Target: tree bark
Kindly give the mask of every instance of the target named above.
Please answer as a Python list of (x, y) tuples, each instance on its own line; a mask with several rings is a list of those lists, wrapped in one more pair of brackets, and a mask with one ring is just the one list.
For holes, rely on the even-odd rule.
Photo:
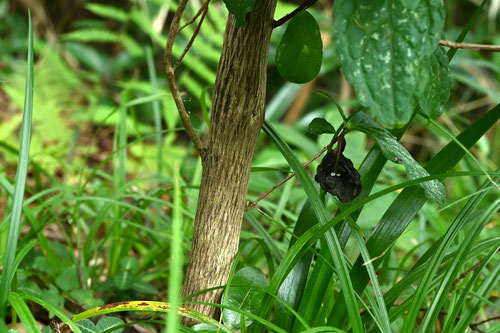
[[(225, 285), (227, 281), (238, 247), (241, 224), (246, 202), (246, 195), (252, 160), (256, 141), (264, 121), (267, 71), (267, 57), (272, 29), (272, 21), (277, 0), (257, 0), (254, 10), (250, 14), (245, 27), (236, 29), (234, 16), (230, 15), (227, 23), (222, 52), (213, 93), (211, 123), (207, 148), (202, 160), (203, 170), (189, 263), (183, 288), (183, 297), (205, 289)], [(216, 303), (220, 301), (222, 290), (218, 289), (190, 299), (192, 301)], [(192, 304), (187, 306), (212, 317), (218, 314), (215, 307), (197, 304)], [(193, 325), (194, 321), (188, 319), (184, 324)]]

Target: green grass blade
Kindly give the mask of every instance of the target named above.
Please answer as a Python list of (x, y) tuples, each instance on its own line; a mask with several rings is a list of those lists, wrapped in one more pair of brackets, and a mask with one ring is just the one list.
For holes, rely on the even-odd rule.
[[(387, 307), (391, 306), (403, 292), (409, 288), (414, 283), (420, 279), (425, 272), (430, 258), (436, 247), (432, 246), (426, 252), (414, 266), (410, 272), (387, 292), (384, 297)], [(483, 241), (473, 246), (469, 254), (469, 258), (473, 258), (487, 251), (493, 247), (497, 247), (500, 242), (500, 237), (493, 238)], [(443, 258), (445, 262), (455, 256), (454, 251)], [(435, 244), (439, 246), (439, 241)]]
[[(325, 234), (325, 238), (333, 260), (344, 295), (348, 314), (353, 332), (363, 332), (364, 330), (360, 315), (360, 311), (352, 283), (347, 270), (347, 266), (343, 252), (337, 236), (332, 230), (328, 230)], [(309, 199), (317, 217), (321, 225), (326, 225), (329, 219), (324, 205), (320, 198), (318, 193), (311, 180), (299, 161), (293, 152), (268, 121), (265, 121), (263, 128), (288, 162), (294, 171)]]
[(425, 315), (424, 320), (422, 323), (422, 331), (428, 331), (438, 316), (442, 306), (448, 298), (448, 292), (452, 286), (456, 278), (458, 278), (460, 274), (460, 269), (468, 254), (470, 249), (477, 238), (488, 222), (490, 222), (492, 217), (500, 208), (500, 200), (498, 200), (487, 208), (479, 220), (474, 223), (473, 230), (468, 232), (468, 236), (460, 247), (452, 261), (449, 263), (446, 274), (443, 279), (439, 279), (440, 284), (436, 293)]
[(3, 269), (0, 282), (0, 322), (5, 323), (7, 301), (12, 279), (14, 275), (14, 265), (16, 257), (17, 244), (19, 237), (21, 217), (29, 159), (33, 105), (34, 73), (33, 44), (33, 30), (30, 12), (28, 15), (28, 44), (27, 67), (25, 92), (24, 109), (21, 132), (21, 139), (18, 166), (16, 173), (13, 203), (9, 227), (7, 243), (4, 255)]
[(481, 164), (471, 151), (465, 147), (456, 139), (452, 133), (451, 133), (445, 128), (434, 120), (426, 116), (424, 116), (427, 121), (428, 121), (434, 126), (457, 144), (474, 162), (478, 166), (480, 170), (482, 170), (486, 177), (500, 190), (500, 188), (492, 179), (488, 174), (482, 163)]
[(174, 166), (174, 191), (173, 200), (174, 204), (172, 218), (172, 240), (171, 247), (170, 270), (170, 274), (168, 286), (169, 303), (172, 311), (169, 312), (167, 316), (167, 332), (171, 333), (178, 332), (179, 326), (179, 317), (178, 308), (180, 307), (181, 291), (183, 275), (182, 273), (183, 267), (183, 241), (182, 200), (182, 196), (180, 184), (180, 176), (178, 166)]
[(365, 263), (375, 296), (377, 302), (377, 306), (372, 306), (372, 310), (375, 316), (377, 326), (380, 328), (381, 332), (387, 333), (391, 333), (391, 328), (389, 318), (382, 293), (376, 272), (374, 267), (363, 237), (361, 232), (354, 222), (352, 222), (351, 227), (352, 232), (360, 250), (361, 255)]
[[(319, 229), (319, 224), (310, 229), (301, 237), (297, 241), (287, 253), (278, 267), (275, 273), (271, 278), (268, 288), (269, 295), (276, 295), (281, 284), (291, 270), (299, 260), (317, 240), (314, 236), (316, 235)], [(262, 310), (259, 317), (265, 318), (271, 307), (272, 303), (272, 296), (266, 295), (262, 302)], [(252, 332), (260, 332), (258, 325), (255, 322), (252, 328)]]
[[(321, 304), (322, 300), (325, 297), (324, 293), (330, 281), (332, 273), (330, 268), (322, 260), (315, 264), (308, 282), (298, 311), (306, 320), (311, 321), (319, 314), (315, 309), (317, 304)], [(344, 205), (345, 209), (346, 208), (368, 197), (380, 173), (387, 161), (383, 155), (379, 147), (375, 145), (366, 156), (358, 170), (360, 174), (363, 186), (360, 195), (351, 202)], [(345, 220), (334, 227), (337, 233), (342, 247), (346, 244), (351, 232), (349, 225)], [(354, 222), (361, 212), (361, 208), (350, 215)], [(404, 132), (405, 128), (393, 133), (397, 138), (401, 137)], [(322, 248), (320, 254), (324, 257), (328, 257), (327, 248)], [(297, 324), (293, 328), (293, 332), (299, 332), (304, 329)]]
[[(289, 250), (272, 278), (268, 289), (271, 294), (274, 294), (290, 270), (307, 251), (309, 247), (322, 237), (325, 232), (351, 214), (352, 214), (369, 202), (388, 194), (403, 188), (407, 188), (432, 179), (442, 179), (450, 177), (471, 176), (481, 176), (483, 172), (478, 171), (474, 172), (459, 172), (438, 174), (417, 179), (398, 184), (375, 193), (360, 202), (353, 205), (343, 211), (325, 225), (319, 228), (319, 224), (314, 226), (298, 239), (296, 244)], [(311, 306), (312, 312), (317, 312), (317, 308)], [(266, 312), (270, 306), (263, 302), (267, 308), (262, 312)], [(499, 176), (500, 173), (495, 172), (489, 174)], [(313, 275), (308, 283), (311, 283), (314, 279), (314, 271)], [(488, 242), (488, 243), (498, 241), (496, 238)], [(331, 275), (331, 269), (324, 273)], [(326, 288), (318, 291), (324, 294)], [(321, 260), (316, 264), (321, 264), (325, 262)], [(304, 330), (295, 330), (294, 326), (294, 331), (302, 332)]]
[[(287, 303), (291, 305), (294, 309), (298, 308), (307, 282), (309, 270), (313, 258), (313, 254), (309, 252), (301, 258), (297, 264), (288, 275), (278, 291), (278, 297)], [(307, 230), (319, 222), (309, 201), (306, 201), (298, 217), (293, 234), (298, 237), (302, 236)], [(289, 331), (293, 324), (293, 314), (284, 307), (283, 303), (278, 303), (275, 310), (274, 323), (283, 328)], [(292, 247), (297, 238), (292, 237), (288, 247)]]
[(19, 316), (26, 332), (34, 333), (41, 332), (41, 331), (33, 315), (24, 301), (17, 293), (11, 292), (9, 297), (9, 301), (12, 306), (16, 312)]
[(19, 294), (12, 292), (10, 293), (12, 294), (16, 294), (21, 298), (29, 300), (34, 302), (38, 304), (47, 310), (55, 314), (61, 321), (65, 323), (72, 329), (74, 333), (82, 333), (81, 331), (75, 323), (67, 316), (60, 310), (56, 307), (50, 304), (44, 300), (33, 296), (31, 295), (19, 293)]
[[(439, 266), (442, 262), (446, 252), (455, 238), (470, 218), (471, 214), (487, 193), (482, 191), (468, 201), (468, 202), (457, 216), (446, 233), (433, 255), (422, 279), (413, 298), (413, 300), (403, 326), (403, 331), (410, 330), (414, 327), (424, 299), (428, 293), (435, 274)], [(436, 309), (436, 298), (428, 311), (431, 311), (431, 314), (427, 313), (422, 326), (424, 330), (431, 325), (429, 319), (434, 316)], [(460, 245), (464, 248), (468, 242), (466, 241)], [(472, 234), (467, 240), (473, 240)], [(491, 184), (486, 183), (483, 188)], [(446, 280), (452, 279), (447, 276)], [(497, 207), (493, 204), (493, 209)], [(441, 293), (445, 292), (443, 289)], [(439, 292), (437, 296), (439, 299)]]
[[(312, 323), (318, 314), (318, 304), (320, 304), (325, 296), (325, 293), (332, 278), (332, 270), (328, 264), (324, 260), (320, 260), (315, 263), (314, 268), (307, 281), (307, 285), (305, 290), (299, 307), (298, 312), (306, 321)], [(301, 332), (306, 328), (299, 324), (301, 323), (295, 322), (292, 332)]]
[[(469, 20), (457, 39), (456, 40), (457, 43), (462, 43), (472, 26), (476, 21), (485, 6), (489, 1), (490, 0), (484, 0), (481, 4), (476, 10), (473, 15)], [(450, 62), (458, 50), (458, 48), (450, 48), (450, 49), (447, 54)]]
[[(371, 257), (375, 257), (379, 256), (397, 240), (426, 201), (426, 199), (422, 189), (417, 187), (411, 187), (403, 190), (394, 201), (385, 213), (366, 243)], [(463, 146), (469, 149), (473, 146), (500, 117), (500, 103), (462, 132), (457, 138)], [(431, 175), (451, 170), (463, 157), (465, 153), (462, 148), (454, 142), (451, 142), (446, 146), (427, 164), (426, 169)], [(351, 271), (351, 277), (356, 291), (361, 294), (369, 280), (362, 258), (358, 258)], [(328, 325), (337, 327), (341, 327), (345, 322), (346, 312), (346, 308), (341, 297), (336, 303), (328, 321)], [(380, 261), (376, 261), (373, 266), (377, 267)]]
[[(243, 310), (240, 308), (235, 306), (218, 304), (203, 302), (192, 302), (192, 304), (199, 304), (208, 305), (219, 308), (224, 309), (233, 310), (231, 311), (237, 312), (245, 316), (254, 320), (256, 322), (249, 327), (254, 328), (256, 323), (264, 325), (268, 330), (265, 332), (271, 332), (286, 333), (288, 332), (280, 328), (270, 321), (263, 318), (251, 312)], [(224, 326), (225, 331), (232, 332), (236, 332), (229, 329)], [(213, 319), (210, 320), (214, 321)]]
[(262, 238), (264, 242), (270, 250), (273, 258), (278, 262), (282, 261), (283, 254), (279, 247), (275, 243), (275, 242), (269, 234), (260, 223), (250, 212), (246, 212), (244, 216), (245, 218), (252, 226)]
[(14, 271), (18, 271), (17, 270), (20, 264), (25, 257), (31, 250), (36, 244), (37, 246), (37, 241), (36, 239), (32, 239), (23, 246), (19, 251), (16, 257), (14, 264)]
[(208, 85), (203, 89), (199, 98), (200, 98), (200, 106), (204, 120), (208, 128), (210, 127), (210, 120), (209, 107), (211, 107), (210, 102), (211, 104), (210, 97), (208, 91), (210, 89), (214, 87), (212, 85)]
[(321, 327), (317, 327), (302, 331), (302, 333), (320, 333), (318, 332), (325, 333), (346, 333), (346, 331), (338, 329), (338, 328), (331, 327), (325, 326), (319, 326)]
[[(154, 116), (155, 134), (156, 138), (157, 152), (157, 171), (160, 175), (162, 171), (163, 159), (163, 145), (162, 124), (162, 114), (160, 109), (160, 105), (159, 101), (153, 101), (152, 104)], [(156, 95), (158, 92), (158, 86), (156, 73), (154, 65), (154, 61), (152, 51), (149, 45), (145, 48), (145, 52), (147, 63), (148, 69), (148, 73), (153, 95)]]
[[(468, 295), (473, 294), (474, 296), (471, 301), (466, 304), (466, 310), (460, 317), (459, 321), (454, 328), (453, 332), (465, 332), (467, 328), (472, 322), (477, 315), (483, 305), (491, 295), (491, 294), (494, 289), (498, 289), (500, 278), (500, 265), (497, 260), (496, 264), (493, 264), (491, 270), (487, 273), (485, 278), (477, 290), (476, 295), (472, 292)], [(476, 271), (475, 274), (481, 273), (481, 271)]]
[[(318, 262), (314, 267), (310, 279), (307, 284), (302, 301), (298, 312), (308, 320), (310, 320), (319, 314), (314, 310), (317, 304), (321, 304), (326, 289), (330, 281), (332, 273), (328, 266), (322, 262)], [(347, 208), (367, 198), (370, 194), (375, 183), (387, 160), (383, 155), (379, 147), (376, 144), (368, 153), (364, 159), (358, 170), (360, 174), (363, 186), (360, 195), (351, 202), (344, 204), (344, 207)], [(349, 224), (345, 220), (334, 227), (339, 236), (340, 244), (344, 247), (350, 237), (351, 231)], [(406, 127), (391, 132), (398, 140), (406, 131)], [(362, 208), (362, 207), (350, 215), (353, 221), (357, 220)], [(320, 254), (324, 257), (328, 257), (327, 248), (322, 248)], [(299, 332), (304, 328), (294, 325), (294, 332)]]
[[(470, 280), (465, 288), (461, 289), (461, 293), (465, 293), (465, 297), (460, 297), (459, 301), (454, 306), (459, 306), (457, 313), (465, 306), (469, 311), (469, 308), (466, 299), (470, 298), (470, 294), (475, 293), (471, 290), (471, 286), (475, 285), (476, 279), (484, 274), (481, 270), (485, 267), (484, 262), (474, 270), (474, 272)], [(390, 320), (393, 321), (404, 317), (409, 309), (412, 301), (413, 301), (413, 294), (401, 304), (393, 308), (390, 312)], [(482, 254), (485, 250), (493, 248), (493, 253), (500, 249), (498, 239), (490, 240), (485, 244), (481, 244), (480, 246), (476, 246), (472, 253), (468, 256), (467, 260), (475, 260), (476, 256)], [(437, 288), (444, 273), (441, 273), (436, 276), (431, 289)], [(457, 320), (462, 316), (453, 315), (455, 316), (450, 317), (451, 323), (450, 330), (457, 324)], [(491, 257), (493, 255), (491, 251), (485, 258), (486, 264), (488, 264)], [(448, 257), (452, 257), (457, 253), (455, 252), (450, 254)], [(477, 315), (478, 308), (473, 312)], [(413, 281), (416, 282), (422, 274)], [(464, 332), (464, 328), (460, 331), (455, 332)], [(375, 332), (373, 329), (370, 333)], [(451, 297), (455, 297), (454, 293)], [(448, 317), (452, 314), (448, 313)], [(472, 320), (474, 316), (470, 319)]]
[[(369, 197), (357, 203), (346, 209), (339, 214), (326, 225), (313, 233), (314, 239), (307, 239), (311, 234), (302, 236), (299, 240), (304, 247), (308, 244), (312, 244), (330, 227), (335, 225), (348, 216), (352, 214), (369, 202), (389, 193), (396, 191), (397, 189), (406, 188), (414, 185), (418, 182), (423, 182), (430, 179), (442, 179), (450, 177), (473, 176), (481, 176), (483, 172), (477, 171), (470, 172), (459, 172), (438, 174), (402, 183), (385, 189), (375, 193)], [(426, 266), (421, 265), (416, 271), (410, 272), (411, 276), (405, 277), (397, 286), (399, 287), (398, 292), (394, 292), (393, 288), (385, 297), (385, 301), (386, 305), (392, 304), (395, 298), (390, 301), (389, 294), (391, 293), (396, 296), (401, 294), (400, 290), (406, 289), (412, 283), (422, 275)], [(299, 313), (307, 315), (301, 315), (309, 322), (311, 321), (307, 319), (313, 318), (314, 314), (318, 313), (316, 303), (305, 304), (307, 302), (302, 302), (299, 309)], [(288, 261), (290, 255), (297, 256), (301, 256), (304, 252), (300, 249), (292, 246), (293, 254), (289, 252), (283, 261)], [(319, 275), (318, 270), (314, 269), (307, 285), (314, 284), (317, 280), (316, 275)], [(320, 273), (325, 275), (325, 280), (332, 275), (331, 268), (321, 269)], [(315, 289), (312, 291), (324, 296), (325, 287)], [(302, 332), (304, 328), (300, 328), (300, 325), (295, 324), (293, 332)], [(312, 290), (307, 289), (303, 299), (312, 298), (316, 295), (312, 297), (306, 293)], [(319, 266), (325, 263), (322, 259), (315, 264)], [(272, 279), (279, 278), (280, 268), (277, 273)], [(490, 175), (500, 176), (499, 172), (492, 172)], [(401, 287), (402, 281), (406, 282), (405, 286)], [(493, 239), (488, 243), (497, 241), (497, 239)], [(323, 299), (320, 296), (315, 299)], [(307, 307), (305, 312), (303, 307)], [(321, 317), (317, 320), (322, 321)], [(274, 285), (271, 282), (270, 286)]]
[(466, 303), (469, 293), (477, 280), (481, 275), (485, 266), (488, 265), (494, 256), (500, 249), (500, 244), (497, 240), (497, 246), (493, 247), (488, 254), (484, 257), (482, 262), (475, 270), (465, 287), (461, 288), (460, 295), (456, 303), (456, 305), (451, 312), (448, 313), (445, 319), (445, 323), (443, 329), (443, 333), (451, 333), (454, 326), (458, 317), (459, 312), (462, 310)]
[[(122, 92), (122, 102), (119, 108), (119, 123), (115, 126), (114, 145), (114, 151), (117, 150), (117, 154), (113, 156), (113, 187), (116, 198), (121, 194), (122, 188), (126, 181), (126, 173), (127, 149), (121, 149), (127, 146), (127, 108), (125, 107), (125, 103), (128, 93), (126, 92)], [(115, 220), (112, 219), (109, 223), (112, 225), (109, 228), (111, 235), (111, 244), (109, 250), (109, 265), (110, 277), (116, 274), (119, 266), (119, 262), (124, 244), (122, 244), (122, 234), (127, 232), (127, 230), (122, 230), (122, 224), (116, 220), (122, 215), (121, 206), (115, 206), (114, 216)]]

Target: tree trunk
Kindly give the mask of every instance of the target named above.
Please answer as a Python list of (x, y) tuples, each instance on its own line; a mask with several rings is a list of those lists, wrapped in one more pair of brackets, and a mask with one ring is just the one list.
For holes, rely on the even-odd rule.
[[(246, 202), (246, 194), (255, 144), (264, 120), (265, 110), (267, 57), (272, 29), (272, 21), (277, 0), (257, 0), (254, 10), (250, 13), (247, 25), (242, 28), (235, 28), (235, 20), (233, 15), (229, 15), (220, 62), (213, 94), (211, 122), (206, 153), (202, 159), (203, 170), (189, 263), (183, 289), (183, 297), (205, 289), (225, 285), (238, 248), (241, 225)], [(195, 301), (216, 303), (220, 301), (222, 289), (196, 296), (189, 301)], [(216, 316), (216, 308), (204, 305), (193, 304), (188, 307), (212, 317)], [(195, 321), (187, 320), (184, 324), (193, 325)]]

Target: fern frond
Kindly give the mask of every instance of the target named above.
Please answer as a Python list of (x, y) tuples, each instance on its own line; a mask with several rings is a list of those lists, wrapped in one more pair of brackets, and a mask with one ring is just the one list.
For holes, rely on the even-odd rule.
[(163, 35), (153, 30), (153, 23), (150, 18), (145, 15), (138, 9), (134, 8), (131, 12), (130, 16), (132, 21), (145, 33), (160, 46), (163, 47), (166, 45), (167, 40), (166, 36)]
[(85, 5), (85, 8), (91, 12), (97, 15), (104, 17), (113, 19), (122, 22), (126, 21), (129, 17), (126, 11), (117, 8), (112, 6), (104, 5), (96, 3), (90, 3)]
[(121, 43), (124, 47), (130, 54), (133, 57), (139, 57), (143, 55), (143, 49), (134, 39), (127, 35), (123, 35), (121, 39)]
[(65, 40), (68, 40), (84, 42), (117, 42), (121, 41), (121, 36), (114, 32), (104, 29), (82, 29), (80, 30), (76, 30), (66, 34), (64, 34), (62, 38)]

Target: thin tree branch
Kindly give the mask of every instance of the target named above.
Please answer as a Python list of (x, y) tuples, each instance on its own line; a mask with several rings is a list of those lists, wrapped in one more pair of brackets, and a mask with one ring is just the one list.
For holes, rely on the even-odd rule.
[[(245, 209), (247, 211), (251, 209), (256, 206), (259, 201), (260, 201), (276, 189), (291, 179), (295, 176), (295, 173), (292, 173), (281, 181), (268, 190), (262, 194), (254, 201), (249, 203)], [(306, 167), (322, 155), (325, 151), (329, 149), (337, 142), (338, 138), (334, 140), (333, 140), (318, 153), (310, 160), (302, 166)]]
[(273, 21), (272, 27), (275, 28), (282, 25), (289, 20), (294, 17), (297, 13), (310, 7), (315, 4), (318, 0), (307, 0), (303, 3), (293, 11), (280, 19), (276, 21)]
[(190, 117), (186, 110), (176, 83), (174, 69), (171, 62), (173, 45), (175, 40), (175, 38), (179, 31), (179, 23), (186, 6), (188, 0), (180, 0), (178, 4), (177, 10), (172, 21), (170, 29), (164, 56), (165, 69), (170, 89), (180, 116), (182, 122), (189, 137), (193, 142), (200, 155), (202, 158), (206, 150), (198, 135), (196, 133), (190, 121)]
[(454, 290), (457, 284), (480, 266), (485, 259), (487, 257), (484, 257), (479, 260), (479, 261), (464, 272), (454, 281), (452, 285), (451, 290)]
[(468, 326), (473, 330), (479, 332), (485, 332), (478, 328), (479, 325), (492, 321), (496, 320), (500, 320), (500, 316), (496, 316), (494, 317), (488, 318), (485, 320), (476, 323), (472, 323)]
[(178, 29), (178, 32), (182, 31), (183, 29), (194, 22), (199, 16), (203, 11), (204, 13), (205, 8), (208, 7), (210, 0), (206, 0), (195, 15), (194, 17)]
[[(208, 6), (209, 0), (207, 0), (205, 4), (206, 4), (203, 11), (200, 21), (198, 25), (193, 33), (193, 35), (188, 43), (186, 47), (174, 66), (173, 68), (174, 72), (180, 64), (182, 60), (191, 47), (200, 30), (201, 26), (208, 11)], [(180, 31), (182, 28), (178, 30)]]
[(444, 40), (440, 40), (439, 43), (440, 45), (452, 48), (464, 49), (469, 50), (481, 51), (496, 52), (500, 52), (500, 45), (475, 44), (463, 43), (457, 43), (452, 41)]

